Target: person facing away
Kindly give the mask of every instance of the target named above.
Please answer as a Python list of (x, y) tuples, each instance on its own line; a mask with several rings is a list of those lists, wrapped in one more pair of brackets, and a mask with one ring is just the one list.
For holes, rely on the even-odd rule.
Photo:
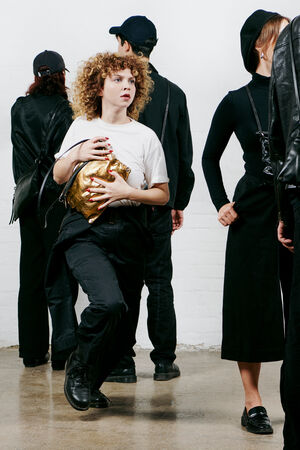
[(300, 413), (299, 409), (300, 397), (299, 381), (300, 377), (300, 283), (299, 271), (300, 265), (300, 201), (299, 186), (300, 178), (298, 161), (300, 156), (299, 140), (300, 126), (300, 103), (299, 99), (300, 83), (300, 16), (297, 16), (282, 32), (277, 41), (274, 51), (272, 70), (270, 96), (270, 114), (269, 127), (271, 159), (277, 168), (276, 175), (276, 186), (279, 208), (279, 216), (278, 237), (283, 246), (294, 252), (294, 268), (290, 304), (289, 319), (286, 336), (285, 351), (281, 373), (281, 401), (285, 414), (285, 419), (283, 431), (285, 450), (295, 450), (300, 448)]
[[(228, 93), (218, 107), (214, 115), (203, 154), (203, 170), (212, 200), (218, 212), (218, 219), (223, 226), (229, 226), (226, 251), (223, 299), (223, 321), (221, 358), (237, 362), (244, 390), (245, 404), (241, 422), (248, 432), (259, 434), (272, 434), (273, 430), (259, 392), (259, 378), (262, 362), (274, 361), (283, 359), (284, 333), (281, 292), (282, 287), (284, 308), (287, 313), (291, 283), (290, 269), (292, 265), (292, 259), (289, 251), (281, 252), (276, 238), (277, 218), (276, 200), (274, 193), (271, 165), (261, 141), (265, 144), (265, 132), (268, 128), (268, 111), (269, 89), (273, 51), (275, 43), (281, 31), (288, 23), (288, 19), (276, 13), (262, 10), (257, 10), (247, 18), (240, 32), (242, 56), (246, 70), (252, 74), (252, 79), (248, 85)], [(228, 198), (223, 184), (220, 166), (220, 159), (233, 132), (237, 136), (243, 151), (243, 158), (245, 162), (245, 173), (238, 183), (231, 203)]]
[[(114, 181), (109, 182), (93, 177), (86, 193), (90, 202), (102, 201), (99, 207), (103, 212), (92, 224), (80, 213), (75, 210), (70, 210), (63, 222), (50, 264), (46, 283), (51, 316), (61, 318), (61, 328), (55, 332), (61, 352), (73, 349), (66, 364), (65, 395), (72, 407), (79, 410), (86, 410), (90, 407), (107, 407), (109, 402), (99, 389), (108, 374), (124, 354), (125, 349), (134, 345), (134, 335), (131, 329), (135, 312), (139, 307), (144, 274), (144, 256), (147, 239), (144, 204), (153, 205), (165, 205), (169, 200), (168, 179), (164, 154), (161, 144), (154, 131), (135, 120), (148, 98), (151, 82), (145, 62), (134, 56), (119, 56), (109, 53), (99, 53), (84, 63), (75, 82), (73, 106), (76, 118), (67, 133), (57, 157), (63, 156), (54, 165), (54, 179), (59, 185), (68, 181), (78, 163), (92, 160), (99, 161), (108, 159), (107, 154), (113, 151), (116, 157), (131, 170), (127, 182), (116, 172), (110, 171)], [(88, 296), (89, 304), (81, 314), (81, 321), (77, 330), (66, 325), (61, 314), (70, 297), (67, 291), (68, 281), (65, 277), (65, 263)]]
[[(188, 205), (194, 184), (194, 175), (191, 167), (193, 151), (188, 112), (185, 94), (178, 86), (161, 76), (149, 60), (150, 55), (157, 42), (157, 32), (154, 24), (146, 16), (131, 16), (121, 26), (111, 27), (108, 33), (116, 35), (118, 43), (118, 54), (123, 55), (137, 55), (147, 62), (154, 85), (151, 95), (151, 100), (140, 115), (139, 121), (154, 130), (162, 143), (166, 159), (169, 179), (170, 199), (166, 206), (148, 207), (148, 225), (152, 238), (153, 243), (146, 256), (146, 264), (145, 283), (149, 292), (147, 300), (148, 316), (147, 324), (149, 337), (154, 347), (150, 355), (155, 366), (154, 379), (162, 381), (171, 379), (180, 375), (179, 367), (174, 363), (176, 344), (176, 320), (172, 287), (171, 234), (183, 226), (184, 210)], [(136, 375), (133, 349), (128, 349), (127, 354), (107, 379), (107, 381), (126, 382), (136, 382)], [(135, 332), (137, 326), (139, 311), (136, 311)]]
[[(27, 90), (26, 95), (17, 99), (11, 110), (11, 138), (13, 146), (13, 172), (15, 182), (33, 169), (36, 159), (40, 157), (39, 172), (39, 179), (40, 183), (54, 160), (54, 155), (58, 150), (67, 131), (72, 122), (72, 112), (68, 99), (65, 83), (65, 64), (61, 55), (54, 51), (46, 50), (36, 56), (33, 62), (34, 81)], [(49, 218), (47, 229), (43, 228), (37, 209), (37, 195), (29, 200), (29, 205), (24, 211), (19, 219), (21, 240), (20, 273), (20, 283), (18, 301), (19, 354), (26, 367), (33, 367), (47, 362), (49, 358), (49, 340), (48, 311), (44, 287), (44, 278), (49, 252), (58, 234), (58, 230), (65, 212), (61, 204), (56, 204)], [(57, 197), (59, 191), (51, 176), (44, 190), (41, 217)], [(52, 368), (59, 368), (52, 354)]]

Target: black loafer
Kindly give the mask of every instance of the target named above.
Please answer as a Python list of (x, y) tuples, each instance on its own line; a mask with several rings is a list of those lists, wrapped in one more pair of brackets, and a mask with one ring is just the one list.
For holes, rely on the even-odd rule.
[(49, 353), (46, 353), (45, 355), (41, 357), (31, 358), (23, 358), (23, 363), (25, 367), (34, 367), (39, 366), (45, 364), (49, 361), (49, 357), (50, 357)]
[(167, 361), (160, 361), (162, 362), (158, 362), (155, 366), (155, 372), (153, 376), (154, 380), (159, 381), (167, 381), (169, 380), (180, 376), (180, 371), (178, 366), (174, 363)]
[(88, 409), (90, 405), (91, 395), (91, 390), (89, 378), (88, 373), (89, 371), (88, 366), (84, 365), (71, 354), (67, 362), (66, 367), (66, 371), (64, 388), (64, 392), (67, 399), (71, 406), (75, 409), (84, 411)]
[(246, 427), (247, 431), (256, 434), (273, 434), (273, 429), (271, 425), (270, 420), (268, 416), (265, 408), (261, 406), (251, 408), (247, 413), (246, 407), (241, 418), (241, 422), (242, 426)]
[(95, 408), (105, 408), (109, 407), (111, 402), (110, 401), (102, 392), (96, 389), (95, 389), (91, 391), (90, 405), (88, 406)]
[(130, 366), (132, 367), (118, 367), (112, 371), (111, 372), (105, 380), (107, 382), (131, 383), (136, 383), (137, 381), (135, 366)]

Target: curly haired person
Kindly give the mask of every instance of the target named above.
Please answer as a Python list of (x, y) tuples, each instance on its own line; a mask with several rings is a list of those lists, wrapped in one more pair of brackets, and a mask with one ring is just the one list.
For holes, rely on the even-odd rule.
[[(65, 391), (66, 398), (75, 409), (86, 410), (90, 407), (106, 407), (109, 402), (99, 389), (108, 374), (119, 360), (133, 335), (131, 328), (135, 320), (132, 315), (138, 308), (144, 276), (144, 258), (147, 236), (143, 204), (162, 205), (169, 201), (168, 179), (163, 149), (155, 133), (135, 120), (149, 98), (149, 93), (152, 83), (145, 63), (136, 57), (122, 57), (109, 53), (100, 53), (87, 61), (79, 72), (74, 88), (74, 109), (76, 117), (64, 140), (58, 157), (74, 144), (86, 139), (88, 140), (74, 147), (55, 163), (54, 178), (59, 185), (68, 181), (76, 165), (82, 161), (105, 160), (109, 152), (113, 151), (118, 159), (131, 169), (127, 182), (116, 172), (112, 172), (115, 181), (108, 182), (94, 177), (89, 190), (92, 202), (106, 200), (99, 208), (107, 207), (99, 218), (91, 225), (80, 212), (70, 210), (63, 223), (56, 248), (56, 255), (63, 253), (67, 266), (88, 296), (89, 304), (84, 310), (77, 330), (64, 327), (55, 330), (58, 346), (64, 343), (60, 350), (73, 349), (66, 366)], [(52, 287), (48, 290), (51, 318), (58, 316), (65, 297), (57, 295), (58, 290)], [(49, 277), (60, 286), (59, 278), (62, 274), (53, 255)]]

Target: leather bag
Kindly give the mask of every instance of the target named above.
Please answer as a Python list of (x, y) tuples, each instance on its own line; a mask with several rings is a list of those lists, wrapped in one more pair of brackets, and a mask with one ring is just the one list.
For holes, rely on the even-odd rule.
[(28, 172), (19, 179), (15, 187), (12, 206), (12, 211), (10, 220), (9, 224), (11, 224), (19, 218), (38, 195), (39, 189), (39, 169), (40, 159), (37, 159), (34, 164)]
[(263, 173), (265, 180), (271, 184), (273, 184), (273, 178), (274, 172), (273, 167), (270, 156), (269, 143), (269, 136), (267, 131), (263, 131), (256, 107), (252, 96), (250, 90), (248, 86), (246, 86), (247, 93), (251, 106), (254, 115), (258, 130), (256, 133), (259, 139), (261, 147), (261, 158), (263, 165)]
[(85, 162), (80, 164), (66, 184), (59, 198), (59, 200), (67, 204), (81, 213), (87, 219), (89, 223), (93, 223), (103, 212), (107, 207), (99, 209), (97, 208), (107, 200), (92, 202), (88, 200), (97, 194), (88, 192), (87, 189), (91, 187), (100, 187), (96, 182), (91, 181), (91, 178), (96, 177), (109, 182), (114, 182), (114, 176), (107, 171), (111, 170), (116, 171), (126, 182), (131, 170), (117, 159), (113, 153), (107, 156), (109, 160), (98, 161), (94, 160)]

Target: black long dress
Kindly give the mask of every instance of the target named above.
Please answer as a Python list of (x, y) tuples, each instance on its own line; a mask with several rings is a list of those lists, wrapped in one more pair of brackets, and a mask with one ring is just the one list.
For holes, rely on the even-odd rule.
[[(280, 285), (281, 277), (284, 304), (288, 302), (291, 281), (288, 274), (291, 273), (292, 255), (279, 249), (276, 232), (277, 226), (277, 212), (273, 185), (263, 174), (264, 165), (261, 156), (261, 147), (257, 134), (257, 127), (245, 86), (235, 91), (230, 91), (222, 101), (215, 112), (203, 154), (203, 169), (213, 203), (218, 210), (229, 201), (224, 188), (219, 163), (221, 157), (233, 132), (235, 133), (242, 147), (245, 164), (245, 174), (237, 184), (233, 199), (236, 203), (234, 207), (239, 215), (239, 219), (229, 227), (226, 252), (224, 285), (222, 358), (231, 360), (247, 362), (260, 362), (280, 360), (283, 358), (284, 335), (283, 312)], [(263, 130), (267, 130), (268, 122), (268, 95), (270, 78), (255, 74), (248, 85), (256, 106)]]

